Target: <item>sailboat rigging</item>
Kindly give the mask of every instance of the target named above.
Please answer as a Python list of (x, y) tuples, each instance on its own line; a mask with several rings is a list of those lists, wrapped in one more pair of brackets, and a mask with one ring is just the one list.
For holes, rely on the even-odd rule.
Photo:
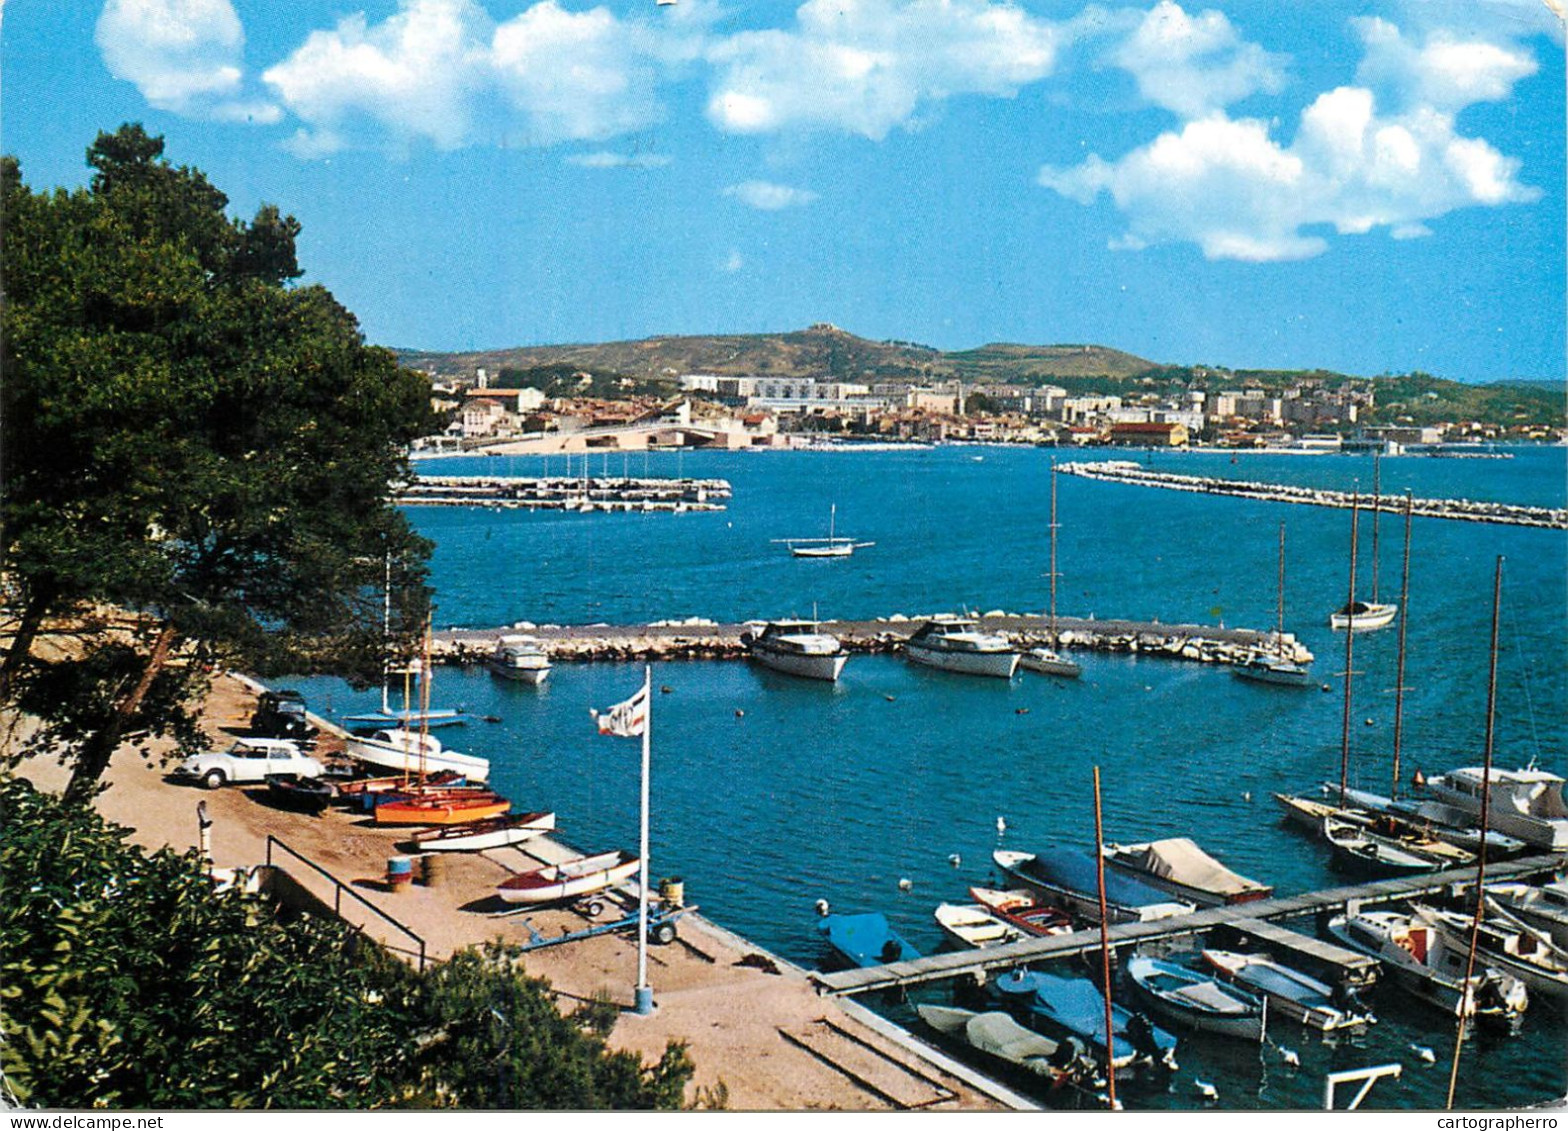
[[(1398, 605), (1379, 602), (1377, 589), (1378, 577), (1378, 517), (1380, 509), (1380, 472), (1379, 457), (1374, 457), (1373, 532), (1373, 593), (1370, 601), (1357, 601), (1353, 593), (1343, 608), (1333, 613), (1330, 619), (1331, 627), (1336, 630), (1361, 631), (1384, 627), (1392, 622), (1398, 611)], [(1353, 504), (1352, 533), (1352, 544), (1355, 545), (1356, 508)]]
[(1020, 657), (1020, 666), (1036, 672), (1074, 679), (1081, 675), (1081, 666), (1075, 662), (1064, 658), (1055, 650), (1059, 645), (1056, 621), (1057, 557), (1057, 472), (1055, 458), (1051, 461), (1050, 564), (1049, 647), (1035, 647)]
[(828, 558), (849, 557), (855, 550), (874, 546), (874, 542), (861, 542), (849, 537), (836, 536), (836, 503), (830, 507), (830, 524), (829, 535), (825, 538), (794, 538), (772, 539), (773, 542), (786, 544), (794, 556), (806, 558)]
[(1260, 651), (1245, 663), (1232, 668), (1233, 675), (1247, 680), (1283, 686), (1306, 687), (1311, 686), (1311, 677), (1307, 668), (1295, 662), (1285, 643), (1284, 620), (1285, 556), (1285, 523), (1279, 525), (1278, 548), (1277, 620), (1272, 652)]

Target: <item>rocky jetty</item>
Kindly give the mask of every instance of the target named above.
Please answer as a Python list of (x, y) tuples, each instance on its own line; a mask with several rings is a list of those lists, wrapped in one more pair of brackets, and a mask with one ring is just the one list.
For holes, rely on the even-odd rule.
[(723, 511), (733, 491), (728, 481), (719, 479), (598, 477), (550, 477), (546, 478), (421, 476), (396, 488), (395, 499), (401, 505), (471, 506), (498, 509), (552, 509), (585, 512)]

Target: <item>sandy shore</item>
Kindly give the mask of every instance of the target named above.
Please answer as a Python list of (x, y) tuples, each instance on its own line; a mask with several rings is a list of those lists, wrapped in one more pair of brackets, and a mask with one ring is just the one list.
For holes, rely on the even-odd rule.
[[(676, 942), (649, 948), (649, 980), (655, 991), (656, 1012), (644, 1018), (631, 1013), (636, 967), (636, 941), (629, 935), (609, 934), (529, 953), (525, 969), (550, 981), (565, 1012), (601, 993), (627, 1009), (611, 1035), (610, 1044), (656, 1059), (668, 1040), (685, 1041), (698, 1068), (687, 1101), (722, 1084), (732, 1110), (987, 1110), (1006, 1106), (1007, 1093), (988, 1094), (983, 1079), (865, 1017), (857, 1007), (819, 996), (800, 971), (691, 913), (682, 917)], [(269, 806), (264, 788), (231, 786), (213, 792), (171, 782), (128, 748), (116, 755), (97, 806), (106, 818), (133, 830), (132, 841), (147, 848), (193, 849), (199, 842), (197, 804), (206, 802), (215, 867), (249, 867), (266, 862), (269, 853), (290, 878), (395, 951), (417, 961), (420, 944), (369, 909), (373, 906), (419, 938), (430, 961), (491, 939), (525, 943), (534, 931), (547, 938), (592, 925), (578, 913), (563, 908), (498, 918), (494, 886), (508, 875), (569, 853), (552, 841), (476, 854), (444, 854), (431, 881), (392, 890), (384, 880), (388, 858), (407, 853), (406, 830), (376, 826), (365, 815), (335, 808), (316, 818)], [(247, 723), (255, 696), (241, 680), (227, 676), (217, 679), (206, 712), (207, 729), (219, 743)], [(62, 789), (66, 772), (48, 759), (33, 759), (20, 772), (42, 788)], [(279, 843), (317, 864), (331, 879), (280, 849)], [(687, 900), (700, 905), (701, 891), (687, 891)]]

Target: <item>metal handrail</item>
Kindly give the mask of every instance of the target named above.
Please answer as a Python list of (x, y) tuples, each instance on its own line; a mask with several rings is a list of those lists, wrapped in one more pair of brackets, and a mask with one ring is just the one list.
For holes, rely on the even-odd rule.
[[(285, 843), (272, 834), (268, 834), (266, 862), (269, 868), (273, 866), (272, 851), (274, 845), (317, 872), (333, 884), (334, 890), (333, 913), (342, 919), (341, 904), (342, 895), (346, 893), (370, 911), (412, 939), (418, 946), (418, 972), (423, 973), (427, 959), (427, 945), (424, 939), (410, 928), (377, 907), (322, 867)], [(362, 929), (355, 925), (356, 930)]]

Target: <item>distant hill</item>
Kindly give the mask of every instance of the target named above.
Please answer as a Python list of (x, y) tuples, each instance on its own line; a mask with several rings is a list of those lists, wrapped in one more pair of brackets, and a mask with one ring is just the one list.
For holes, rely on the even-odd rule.
[(904, 379), (932, 380), (955, 379), (1034, 383), (1055, 377), (1133, 377), (1155, 368), (1153, 362), (1101, 346), (993, 344), (951, 354), (913, 342), (866, 340), (824, 322), (800, 331), (772, 334), (663, 337), (611, 343), (540, 346), (455, 353), (398, 350), (402, 364), (444, 377), (470, 375), (480, 366), (499, 376), (505, 370), (524, 371), (565, 365), (596, 373), (613, 373), (645, 381), (667, 380), (686, 373), (750, 376), (805, 377), (863, 382)]

